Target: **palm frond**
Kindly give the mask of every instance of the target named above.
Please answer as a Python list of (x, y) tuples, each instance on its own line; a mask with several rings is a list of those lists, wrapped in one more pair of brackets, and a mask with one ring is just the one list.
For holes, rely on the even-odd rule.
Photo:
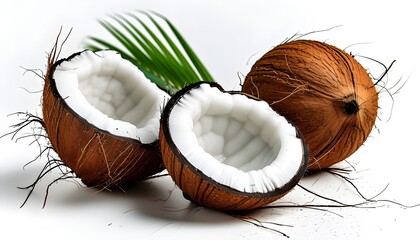
[(193, 50), (184, 38), (171, 22), (161, 14), (154, 12), (148, 12), (139, 10), (134, 13), (118, 14), (111, 15), (109, 20), (99, 20), (99, 24), (108, 31), (117, 43), (112, 43), (97, 37), (89, 36), (85, 45), (86, 48), (95, 51), (105, 49), (115, 50), (120, 53), (122, 57), (130, 61), (140, 69), (149, 79), (160, 87), (172, 94), (185, 86), (195, 82), (204, 81), (210, 82), (214, 81), (212, 77)]

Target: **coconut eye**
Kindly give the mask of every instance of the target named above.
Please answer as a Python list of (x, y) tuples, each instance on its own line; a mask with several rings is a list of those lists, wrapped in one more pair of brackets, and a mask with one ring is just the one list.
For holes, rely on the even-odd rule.
[(354, 100), (351, 101), (346, 103), (345, 102), (344, 107), (345, 112), (347, 115), (351, 115), (357, 113), (359, 109), (359, 107), (358, 103)]
[(173, 97), (166, 107), (162, 116), (161, 129), (161, 145), (164, 162), (171, 176), (189, 199), (202, 205), (222, 209), (232, 209), (236, 210), (254, 208), (264, 205), (279, 198), (292, 188), (303, 174), (307, 160), (305, 145), (302, 139), (297, 136), (296, 128), (271, 109), (267, 103), (239, 93), (224, 92), (217, 84), (200, 83), (189, 87)]

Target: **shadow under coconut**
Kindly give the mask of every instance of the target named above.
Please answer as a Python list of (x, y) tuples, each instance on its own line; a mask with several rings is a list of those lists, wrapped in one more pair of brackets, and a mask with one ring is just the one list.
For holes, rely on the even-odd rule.
[(6, 199), (6, 201), (16, 203), (16, 207), (26, 207), (27, 205), (42, 208), (45, 202), (47, 208), (48, 204), (55, 205), (62, 205), (61, 202), (72, 205), (86, 203), (89, 199), (89, 194), (86, 194), (79, 180), (75, 178), (64, 180), (55, 182), (55, 180), (61, 177), (62, 175), (60, 171), (52, 171), (48, 173), (40, 178), (40, 172), (44, 165), (35, 162), (23, 168), (21, 167), (13, 167), (5, 171), (3, 170), (0, 175), (0, 189), (2, 192), (3, 200)]
[(234, 221), (234, 218), (225, 213), (206, 208), (200, 207), (185, 199), (181, 191), (172, 181), (169, 176), (166, 176), (134, 184), (124, 189), (124, 193), (120, 191), (117, 195), (130, 200), (133, 206), (133, 209), (127, 211), (127, 213), (136, 214), (142, 217), (148, 217), (158, 220), (182, 222), (185, 222), (197, 224), (217, 224), (217, 225)]
[(20, 205), (26, 196), (26, 191), (21, 190), (17, 188), (28, 185), (33, 182), (34, 178), (39, 174), (33, 169), (27, 169), (23, 170), (20, 168), (11, 167), (6, 169), (1, 169), (0, 178), (0, 189), (2, 193), (0, 198), (2, 202), (13, 203), (13, 205), (20, 206)]
[[(164, 176), (158, 178), (147, 180), (111, 190), (107, 189), (102, 189), (88, 188), (83, 185), (77, 185), (80, 181), (76, 179), (69, 181), (76, 181), (76, 184), (60, 181), (50, 186), (46, 207), (62, 207), (71, 208), (80, 207), (84, 208), (90, 205), (100, 209), (104, 207), (109, 208), (110, 206), (123, 214), (129, 214), (131, 219), (151, 218), (160, 221), (168, 221), (182, 223), (207, 224), (221, 224), (235, 221), (235, 219), (224, 213), (205, 208), (199, 207), (184, 198), (181, 191), (173, 182), (169, 176)], [(45, 197), (46, 186), (51, 180), (51, 176), (44, 180), (36, 189), (29, 199), (28, 203), (38, 204), (41, 208)], [(24, 199), (19, 199), (20, 203)]]
[(129, 214), (134, 218), (150, 218), (162, 221), (169, 221), (183, 223), (187, 222), (197, 224), (221, 224), (235, 221), (235, 219), (224, 213), (205, 208), (199, 207), (184, 198), (181, 191), (173, 182), (169, 176), (164, 176), (153, 179), (147, 180), (112, 190), (89, 188), (82, 184), (79, 178), (70, 179), (53, 182), (60, 177), (61, 172), (57, 169), (48, 173), (38, 181), (32, 193), (30, 192), (31, 188), (25, 189), (20, 189), (31, 185), (38, 178), (40, 171), (44, 166), (42, 161), (34, 162), (22, 169), (21, 165), (7, 169), (2, 169), (0, 176), (0, 188), (3, 192), (0, 202), (5, 203), (10, 206), (37, 208), (41, 209), (45, 204), (45, 208), (80, 208), (93, 207), (99, 209), (112, 207), (117, 211), (121, 211), (122, 214)]

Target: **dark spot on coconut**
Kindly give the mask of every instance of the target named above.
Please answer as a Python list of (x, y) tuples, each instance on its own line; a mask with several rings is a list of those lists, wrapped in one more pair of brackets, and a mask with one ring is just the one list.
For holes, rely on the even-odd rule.
[(352, 100), (352, 101), (345, 103), (343, 109), (344, 107), (344, 110), (347, 115), (351, 115), (357, 113), (359, 110), (359, 106), (357, 102), (355, 101), (357, 100)]

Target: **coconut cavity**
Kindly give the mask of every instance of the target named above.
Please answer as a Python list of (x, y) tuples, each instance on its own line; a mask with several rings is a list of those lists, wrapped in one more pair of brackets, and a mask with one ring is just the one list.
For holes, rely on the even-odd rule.
[[(267, 197), (274, 197), (278, 195), (276, 199), (289, 190), (297, 183), (299, 174), (303, 174), (305, 162), (305, 146), (302, 139), (298, 136), (296, 128), (270, 108), (267, 103), (239, 93), (223, 92), (220, 86), (215, 84), (201, 83), (187, 89), (182, 95), (174, 96), (165, 109), (162, 119), (161, 144), (164, 161), (171, 175), (180, 187), (189, 198), (201, 204), (219, 208), (218, 204), (199, 199), (198, 193), (203, 185), (199, 179), (196, 188), (192, 187), (194, 180), (178, 180), (188, 174), (184, 172), (177, 172), (172, 161), (179, 161), (184, 164), (198, 176), (215, 185), (234, 195), (244, 195), (248, 198)], [(173, 149), (172, 154), (167, 152), (168, 146)]]
[(58, 92), (63, 98), (66, 103), (71, 108), (80, 116), (96, 127), (114, 135), (136, 139), (140, 140), (143, 143), (151, 143), (157, 140), (158, 136), (159, 128), (160, 111), (163, 107), (163, 102), (170, 97), (164, 92), (159, 90), (157, 86), (149, 81), (136, 67), (129, 62), (125, 60), (117, 53), (113, 51), (103, 51), (97, 52), (85, 51), (73, 57), (71, 61), (64, 61), (56, 67), (53, 77), (55, 80)]

